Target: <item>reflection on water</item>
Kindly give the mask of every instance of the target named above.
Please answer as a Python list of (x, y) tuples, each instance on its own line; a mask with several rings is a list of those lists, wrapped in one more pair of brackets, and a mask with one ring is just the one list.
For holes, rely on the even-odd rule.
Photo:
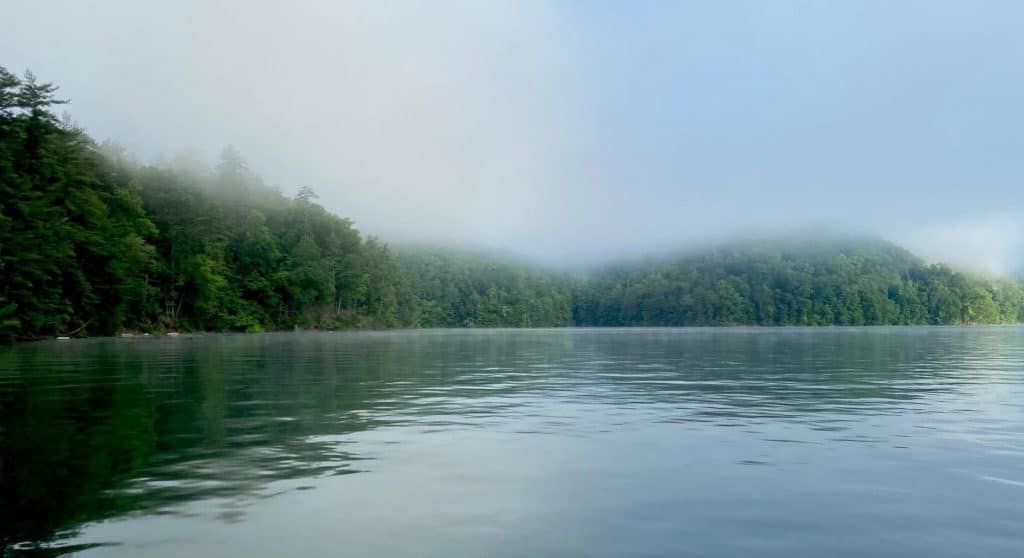
[(327, 334), (312, 333), (48, 342), (0, 349), (0, 541), (7, 555), (159, 556), (226, 555), (534, 556), (539, 555), (763, 555), (1016, 556), (1024, 544), (1024, 328), (744, 329), (446, 331)]

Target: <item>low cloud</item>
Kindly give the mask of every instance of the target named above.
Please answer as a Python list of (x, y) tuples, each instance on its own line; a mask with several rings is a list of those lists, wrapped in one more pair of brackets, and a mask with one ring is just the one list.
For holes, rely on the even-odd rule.
[(1020, 271), (1020, 265), (1024, 258), (1024, 214), (997, 214), (948, 224), (939, 224), (923, 227), (897, 236), (897, 240), (925, 259), (934, 262), (946, 262), (956, 266), (984, 272), (1004, 274)]
[(353, 219), (360, 230), (396, 241), (426, 241), (508, 249), (553, 263), (591, 261), (709, 241), (732, 235), (821, 226), (882, 235), (904, 243), (928, 257), (991, 270), (1009, 270), (1022, 261), (1012, 239), (1021, 229), (1019, 130), (1024, 126), (1020, 10), (1010, 5), (978, 10), (953, 4), (877, 6), (838, 3), (782, 4), (566, 4), (511, 1), (389, 2), (182, 2), (168, 3), (5, 2), (0, 62), (17, 72), (28, 68), (61, 86), (73, 116), (97, 139), (114, 139), (145, 160), (170, 159), (185, 146), (211, 159), (227, 143), (238, 147), (255, 170), (286, 193), (311, 185), (329, 210)]

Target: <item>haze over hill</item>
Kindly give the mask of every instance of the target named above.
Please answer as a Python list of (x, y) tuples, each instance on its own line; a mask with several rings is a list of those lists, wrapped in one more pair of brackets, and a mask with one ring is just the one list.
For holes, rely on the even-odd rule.
[(176, 160), (187, 147), (211, 165), (224, 144), (235, 144), (258, 173), (290, 195), (310, 185), (328, 210), (354, 219), (361, 230), (395, 241), (425, 241), (509, 249), (551, 263), (604, 260), (746, 233), (822, 226), (885, 236), (927, 258), (1005, 273), (1022, 263), (1023, 168), (1018, 164), (1024, 92), (1024, 7), (999, 2), (604, 4), (503, 2), (385, 3), (295, 2), (47, 3), (0, 0), (2, 64), (19, 73), (27, 68), (59, 82), (75, 117), (94, 137), (120, 141), (145, 161)]
[(854, 236), (829, 235), (823, 231), (677, 251), (646, 260), (634, 257), (580, 274), (539, 267), (528, 261), (447, 250), (416, 248), (393, 252), (387, 244), (354, 228), (351, 221), (324, 210), (312, 188), (304, 187), (291, 199), (265, 184), (235, 149), (225, 149), (214, 170), (138, 164), (117, 144), (96, 144), (84, 131), (56, 117), (51, 108), (62, 104), (53, 86), (28, 73), (21, 79), (0, 66), (0, 341), (168, 330), (241, 331), (301, 328), (635, 326), (982, 324), (1024, 322), (1024, 285), (1013, 279), (975, 276), (925, 262), (889, 242)]

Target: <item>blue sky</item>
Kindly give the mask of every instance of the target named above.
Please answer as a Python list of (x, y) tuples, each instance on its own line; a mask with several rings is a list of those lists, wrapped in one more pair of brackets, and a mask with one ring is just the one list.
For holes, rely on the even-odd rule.
[(932, 258), (1001, 272), (1018, 267), (1023, 257), (1024, 169), (1020, 163), (1024, 115), (1024, 4), (1017, 2), (525, 2), (361, 3), (297, 2), (293, 4), (176, 2), (154, 7), (131, 3), (47, 4), (0, 0), (6, 28), (0, 35), (1, 64), (57, 81), (73, 102), (69, 110), (94, 137), (117, 139), (146, 161), (190, 148), (209, 158), (228, 142), (239, 147), (258, 171), (287, 192), (312, 184), (328, 208), (354, 219), (360, 228), (394, 240), (422, 239), (508, 248), (554, 262), (599, 259), (744, 233), (823, 226), (882, 234)]

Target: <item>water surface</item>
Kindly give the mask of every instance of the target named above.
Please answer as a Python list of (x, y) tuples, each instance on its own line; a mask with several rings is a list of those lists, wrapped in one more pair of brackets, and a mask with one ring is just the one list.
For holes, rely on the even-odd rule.
[(309, 333), (48, 342), (0, 348), (0, 544), (10, 556), (415, 556), (1020, 556), (1024, 551), (1024, 327), (907, 328), (542, 330)]

